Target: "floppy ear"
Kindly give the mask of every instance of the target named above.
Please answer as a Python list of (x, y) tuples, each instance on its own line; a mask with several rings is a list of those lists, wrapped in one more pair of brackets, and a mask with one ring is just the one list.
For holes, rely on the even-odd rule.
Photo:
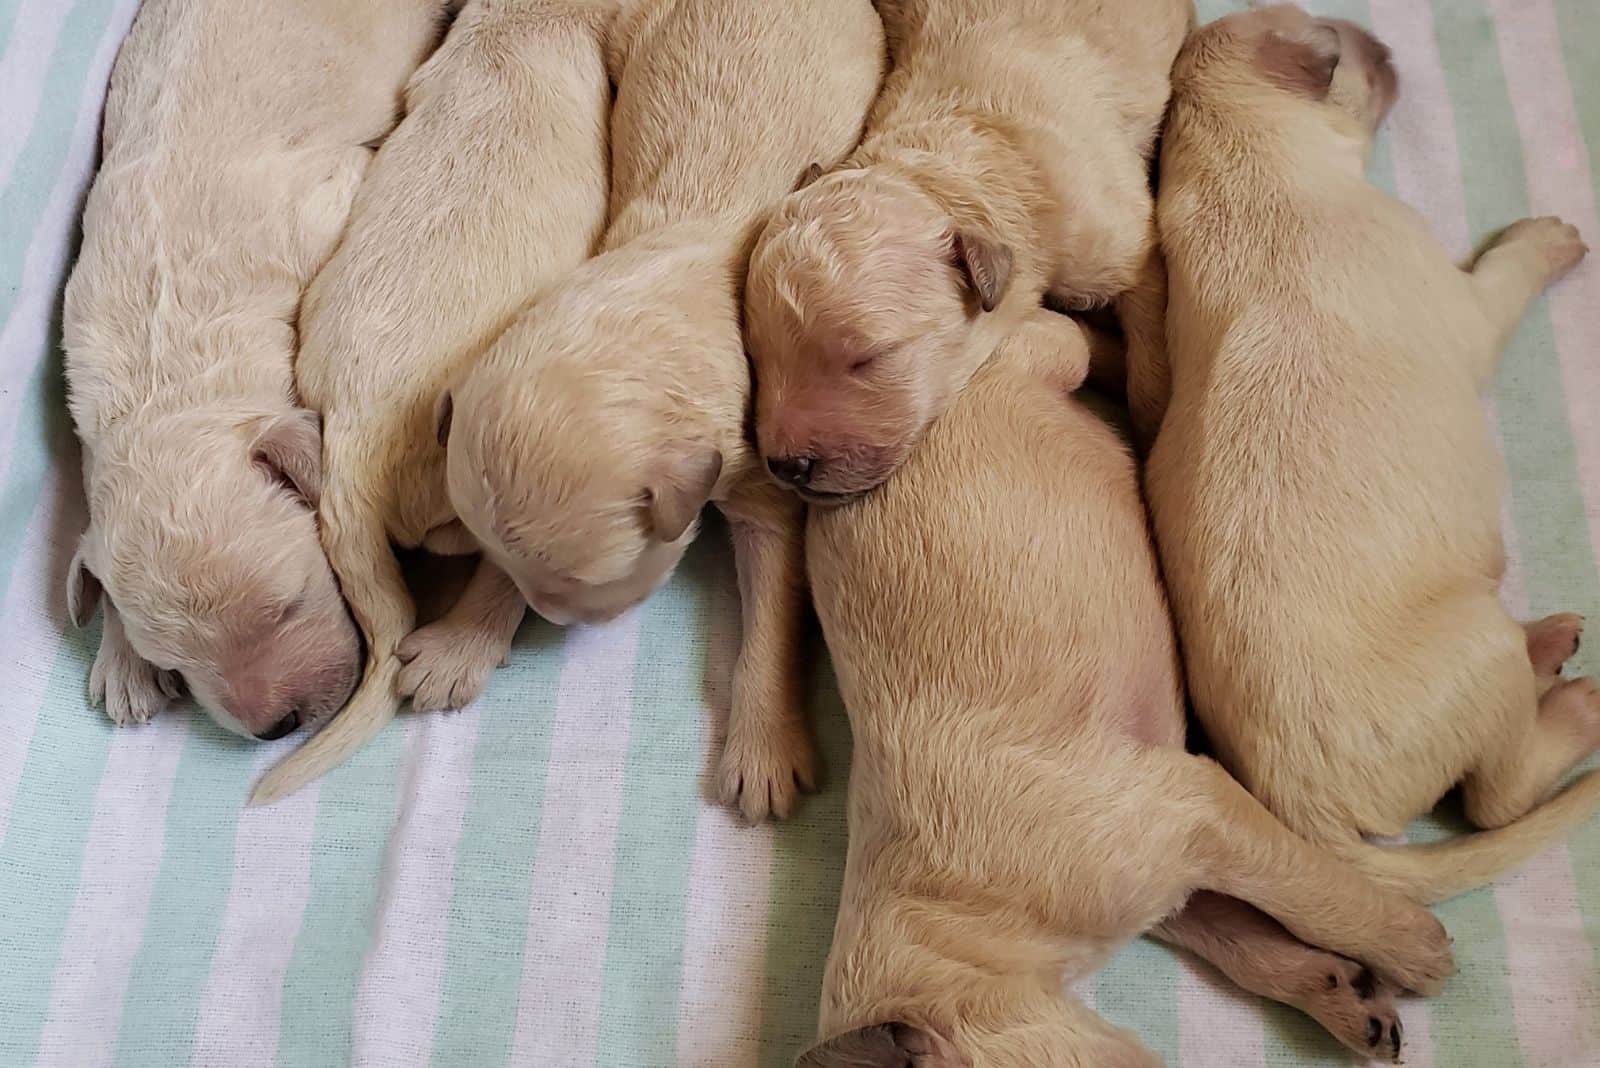
[(96, 611), (102, 592), (101, 582), (89, 569), (81, 548), (74, 555), (69, 566), (67, 589), (67, 605), (70, 618), (75, 627), (83, 628)]
[(796, 191), (807, 187), (823, 175), (824, 171), (820, 163), (813, 162), (804, 171), (796, 187)]
[(954, 235), (954, 252), (957, 265), (962, 270), (985, 312), (990, 312), (999, 306), (1009, 285), (1014, 261), (1013, 250), (991, 235), (970, 228), (957, 230)]
[(447, 445), (453, 421), (453, 394), (447, 390), (441, 394), (434, 407), (434, 420), (438, 444), (442, 447)]
[(906, 1024), (896, 1022), (865, 1027), (836, 1036), (801, 1055), (796, 1062), (796, 1068), (971, 1068), (972, 1061), (960, 1053), (941, 1035)]
[(1342, 40), (1337, 28), (1319, 23), (1312, 23), (1297, 32), (1269, 32), (1259, 45), (1258, 62), (1269, 79), (1282, 88), (1317, 101), (1326, 99), (1342, 54)]
[(646, 502), (652, 531), (659, 540), (666, 542), (677, 541), (708, 501), (721, 472), (723, 461), (721, 452), (708, 444), (685, 450), (667, 464), (646, 489)]
[(315, 414), (303, 409), (289, 415), (277, 417), (267, 421), (252, 446), (252, 459), (299, 496), (313, 509), (319, 506), (322, 483), (322, 466), (320, 420)]

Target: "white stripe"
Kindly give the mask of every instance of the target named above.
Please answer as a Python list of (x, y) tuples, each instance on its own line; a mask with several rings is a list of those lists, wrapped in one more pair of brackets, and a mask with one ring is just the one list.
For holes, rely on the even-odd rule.
[(1597, 996), (1593, 949), (1583, 936), (1584, 924), (1567, 848), (1559, 846), (1536, 857), (1512, 877), (1495, 886), (1494, 893), (1505, 935), (1510, 991), (1520, 1045), (1526, 1063), (1533, 1065), (1578, 1064), (1600, 1047), (1600, 1032), (1593, 1019)]
[(431, 1052), (443, 978), (456, 853), (468, 806), (480, 713), (470, 709), (460, 713), (429, 713), (407, 717), (417, 724), (408, 742), (397, 820), (390, 837), (383, 891), (374, 925), (375, 935), (359, 984), (353, 1020), (353, 1064), (380, 1066), (427, 1063)]
[(621, 807), (640, 619), (636, 610), (604, 628), (578, 628), (568, 637), (560, 684), (557, 717), (550, 750), (538, 852), (536, 856), (511, 1064), (552, 1068), (593, 1063), (608, 933), (615, 843)]
[(1178, 987), (1180, 1033), (1178, 1063), (1189, 1066), (1212, 1065), (1234, 1068), (1256, 1068), (1265, 1064), (1263, 1013), (1259, 1000), (1237, 989), (1211, 967), (1184, 955), (1179, 957), (1182, 970)]
[(6, 184), (16, 161), (29, 137), (43, 92), (61, 26), (74, 5), (66, 0), (57, 0), (53, 3), (20, 3), (6, 51), (0, 58), (0, 99), (6, 102), (6, 136), (0, 139), (0, 188)]
[(1427, 1002), (1419, 999), (1401, 998), (1398, 1006), (1404, 1032), (1403, 1063), (1406, 1068), (1434, 1068), (1435, 1054), (1431, 1031), (1431, 1013)]
[(163, 852), (168, 802), (181, 751), (189, 735), (189, 717), (170, 714), (148, 725), (117, 730), (96, 794), (76, 896), (66, 927), (51, 993), (50, 1007), (40, 1038), (38, 1063), (93, 1068), (112, 1064), (116, 1034), (130, 972), (141, 941)]
[[(283, 985), (310, 892), (311, 848), (315, 829), (319, 783), (315, 782), (269, 807), (242, 809), (236, 829), (232, 883), (207, 981), (198, 1010), (191, 1064), (200, 1068), (273, 1068), (276, 1059)], [(258, 776), (301, 742), (299, 736), (263, 746), (252, 773)]]

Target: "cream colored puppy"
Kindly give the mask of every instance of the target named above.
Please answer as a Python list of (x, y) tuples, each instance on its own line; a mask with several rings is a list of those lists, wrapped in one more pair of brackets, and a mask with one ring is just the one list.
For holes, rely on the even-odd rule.
[[(1430, 993), (1453, 970), (1447, 937), (1426, 910), (1375, 885), (1286, 830), (1215, 763), (1183, 752), (1184, 709), (1175, 644), (1131, 455), (1101, 419), (1067, 395), (1083, 380), (1089, 351), (1066, 319), (1039, 312), (1006, 342), (884, 487), (849, 506), (811, 511), (807, 550), (812, 589), (851, 722), (854, 749), (849, 798), (849, 852), (835, 937), (822, 992), (820, 1032), (828, 1041), (799, 1060), (807, 1068), (921, 1065), (996, 1068), (1107, 1068), (1158, 1063), (1153, 1054), (1064, 993), (1063, 981), (1093, 969), (1120, 943), (1164, 922), (1246, 985), (1311, 1008), (1355, 1049), (1391, 1060), (1401, 1039), (1391, 1006), (1374, 1015), (1372, 980), (1350, 961), (1305, 947), (1240, 901), (1265, 911), (1297, 937), (1364, 962), (1394, 986)], [(1203, 941), (1219, 910), (1252, 946)], [(1229, 916), (1254, 915), (1252, 932)]]
[(743, 603), (744, 635), (736, 670), (720, 790), (751, 819), (788, 813), (814, 778), (814, 752), (804, 714), (803, 620), (806, 613), (800, 504), (768, 482), (746, 437), (751, 378), (739, 332), (741, 286), (754, 226), (815, 160), (833, 163), (853, 147), (882, 73), (882, 26), (866, 0), (660, 0), (635, 7), (619, 24), (612, 60), (621, 73), (614, 109), (612, 219), (601, 254), (540, 298), (456, 385), (441, 408), (451, 502), (492, 561), (509, 573), (530, 605), (554, 623), (604, 620), (640, 602), (667, 578), (696, 534), (698, 513), (714, 500), (730, 519)]
[[(747, 336), (756, 375), (758, 444), (774, 476), (813, 502), (836, 502), (880, 485), (1005, 334), (1047, 295), (1073, 309), (1100, 306), (1130, 291), (1154, 246), (1148, 160), (1168, 96), (1168, 70), (1193, 18), (1192, 0), (889, 0), (881, 2), (894, 66), (861, 146), (842, 167), (784, 200), (762, 235), (752, 258), (746, 300)], [(1133, 344), (1159, 344), (1159, 323), (1122, 308)]]
[(104, 123), (103, 162), (85, 208), (83, 250), (66, 291), (64, 327), (70, 406), (81, 441), (90, 521), (71, 569), (68, 603), (80, 625), (104, 601), (104, 633), (91, 677), (91, 694), (117, 723), (144, 722), (179, 692), (180, 680), (215, 720), (240, 733), (273, 739), (340, 706), (351, 692), (360, 666), (359, 639), (318, 541), (316, 516), (323, 475), (318, 421), (297, 404), (290, 372), (301, 291), (340, 236), (374, 141), (393, 125), (402, 86), (435, 41), (443, 0), (359, 0), (335, 5), (304, 0), (146, 0), (114, 66)]
[(347, 238), (307, 292), (296, 375), (304, 400), (322, 413), (326, 467), (321, 519), (327, 554), (367, 639), (367, 672), (349, 707), (324, 731), (262, 779), (252, 800), (267, 803), (323, 773), (372, 737), (408, 695), (417, 711), (456, 708), (474, 699), (507, 652), (525, 608), (516, 588), (494, 563), (483, 561), (450, 613), (413, 634), (417, 613), (389, 543), (450, 554), (478, 551), (450, 506), (433, 408), (451, 378), (495, 337), (534, 291), (580, 263), (598, 242), (607, 209), (607, 123), (611, 96), (602, 53), (603, 25), (616, 5), (610, 0), (476, 0), (463, 9), (440, 48), (417, 73), (407, 91), (407, 116), (379, 152), (359, 196)]
[[(1576, 231), (1554, 219), (1526, 220), (1505, 231), (1469, 272), (1458, 269), (1412, 210), (1368, 185), (1362, 173), (1373, 132), (1396, 94), (1387, 49), (1355, 26), (1280, 7), (1224, 19), (1196, 34), (1176, 66), (1173, 115), (1164, 140), (1160, 220), (1170, 274), (1171, 395), (1149, 463), (1146, 483), (1181, 632), (1193, 703), (1224, 764), (1292, 829), (1345, 855), (1388, 885), (1434, 900), (1481, 884), (1548, 845), (1600, 803), (1600, 778), (1592, 775), (1555, 800), (1536, 808), (1568, 769), (1600, 745), (1600, 692), (1592, 679), (1559, 680), (1560, 666), (1577, 647), (1578, 617), (1555, 617), (1524, 631), (1500, 605), (1502, 471), (1478, 398), (1524, 309), (1586, 253)], [(1459, 783), (1469, 820), (1496, 831), (1422, 849), (1385, 849), (1364, 843), (1363, 834), (1394, 835)]]

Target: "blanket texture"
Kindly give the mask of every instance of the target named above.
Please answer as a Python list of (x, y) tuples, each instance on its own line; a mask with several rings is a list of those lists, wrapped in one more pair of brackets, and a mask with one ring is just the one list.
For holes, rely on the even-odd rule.
[[(291, 744), (247, 745), (190, 713), (119, 731), (86, 703), (85, 682), (98, 635), (67, 626), (62, 579), (84, 519), (60, 370), (58, 305), (95, 150), (106, 77), (137, 0), (0, 0), (0, 916), (0, 1066), (62, 1066), (606, 1065), (785, 1066), (810, 1038), (842, 869), (848, 731), (833, 685), (820, 669), (814, 701), (827, 761), (827, 788), (786, 825), (747, 829), (705, 798), (736, 638), (737, 606), (725, 529), (713, 524), (670, 587), (612, 626), (564, 630), (531, 621), (483, 701), (458, 715), (404, 716), (326, 781), (267, 811), (242, 808), (251, 780)], [(1527, 213), (1562, 213), (1600, 247), (1600, 4), (1593, 0), (1325, 0), (1312, 6), (1369, 24), (1395, 48), (1404, 92), (1374, 167), (1375, 180), (1421, 208), (1449, 248), (1463, 256), (1490, 232)], [(1442, 906), (1462, 967), (1442, 997), (1406, 1007), (1411, 1067), (1498, 1068), (1600, 1065), (1600, 820), (1511, 878)], [(1518, 614), (1600, 610), (1600, 264), (1589, 263), (1535, 308), (1508, 355), (1488, 405), (1515, 482), (1504, 516), (1515, 563), (1506, 596)], [(1093, 1005), (1184, 1068), (1349, 1063), (1309, 1021), (1230, 990), (1203, 966), (1141, 941), (1079, 989)], [(1600, 639), (1575, 666), (1600, 672)], [(1204, 19), (1233, 6), (1209, 0)]]

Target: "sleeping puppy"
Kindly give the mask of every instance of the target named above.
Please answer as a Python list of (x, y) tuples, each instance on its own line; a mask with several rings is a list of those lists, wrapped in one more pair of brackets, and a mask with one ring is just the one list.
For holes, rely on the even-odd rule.
[[(798, 1061), (807, 1068), (921, 1065), (997, 1068), (1152, 1066), (1158, 1058), (1064, 993), (1063, 981), (1090, 971), (1121, 943), (1191, 907), (1253, 913), (1261, 930), (1253, 951), (1218, 960), (1231, 975), (1306, 1006), (1311, 987), (1327, 989), (1325, 1023), (1342, 1003), (1341, 1040), (1383, 1060), (1399, 1055), (1399, 1030), (1390, 1010), (1378, 1021), (1363, 1001), (1370, 978), (1343, 953), (1398, 987), (1431, 993), (1453, 969), (1447, 937), (1428, 911), (1375, 885), (1286, 830), (1216, 764), (1183, 751), (1184, 712), (1176, 649), (1131, 456), (1108, 426), (1069, 395), (1085, 375), (1089, 351), (1067, 319), (1038, 311), (998, 351), (885, 486), (851, 505), (810, 512), (806, 553), (813, 591), (850, 720), (855, 747), (849, 792), (849, 852), (835, 937), (825, 974), (819, 1031), (828, 1040)], [(1282, 929), (1332, 952), (1310, 951)]]
[[(758, 445), (774, 477), (813, 502), (835, 503), (882, 483), (1004, 335), (1045, 297), (1074, 311), (1102, 306), (1132, 290), (1154, 248), (1148, 160), (1168, 96), (1168, 69), (1194, 17), (1190, 0), (890, 0), (881, 4), (895, 64), (861, 146), (842, 167), (783, 201), (753, 253), (746, 300), (747, 337), (758, 385)], [(1159, 323), (1134, 304), (1122, 309), (1131, 345), (1159, 344)]]
[(104, 626), (90, 691), (116, 723), (145, 722), (184, 687), (221, 725), (242, 734), (274, 739), (342, 705), (356, 683), (361, 645), (318, 540), (316, 517), (322, 479), (319, 421), (296, 403), (291, 374), (296, 311), (305, 285), (334, 248), (372, 149), (393, 124), (401, 88), (436, 38), (441, 0), (358, 0), (334, 6), (309, 0), (146, 0), (120, 53), (110, 83), (103, 133), (103, 162), (85, 209), (83, 249), (66, 291), (64, 329), (70, 408), (81, 440), (89, 522), (68, 577), (70, 614), (81, 626), (103, 602)]
[[(1397, 94), (1387, 49), (1357, 27), (1283, 6), (1223, 19), (1195, 35), (1175, 68), (1175, 102), (1163, 149), (1160, 221), (1170, 273), (1171, 394), (1149, 462), (1146, 485), (1180, 629), (1194, 707), (1225, 765), (1293, 830), (1344, 855), (1388, 886), (1434, 900), (1477, 886), (1550, 845), (1600, 803), (1600, 777), (1590, 775), (1553, 801), (1540, 805), (1566, 771), (1600, 745), (1600, 691), (1592, 679), (1559, 680), (1560, 667), (1576, 648), (1581, 619), (1563, 615), (1523, 629), (1497, 599), (1505, 564), (1501, 532), (1502, 469), (1478, 397), (1526, 307), (1586, 254), (1576, 231), (1554, 219), (1524, 220), (1504, 232), (1467, 272), (1456, 267), (1414, 211), (1368, 185), (1362, 174), (1374, 131)], [(1494, 831), (1423, 849), (1385, 849), (1364, 842), (1363, 834), (1394, 835), (1459, 783), (1469, 820)]]
[(475, 0), (461, 12), (440, 48), (417, 73), (407, 90), (407, 116), (380, 150), (359, 195), (347, 237), (307, 292), (296, 376), (304, 400), (322, 414), (326, 468), (320, 517), (327, 554), (367, 640), (366, 676), (347, 709), (323, 732), (263, 778), (252, 800), (266, 803), (319, 776), (365, 743), (393, 716), (403, 695), (420, 711), (459, 707), (475, 698), (508, 649), (525, 609), (516, 588), (494, 564), (482, 561), (452, 611), (415, 634), (416, 610), (389, 543), (452, 554), (477, 551), (450, 508), (433, 408), (452, 375), (494, 338), (534, 291), (583, 261), (599, 239), (607, 206), (607, 122), (610, 100), (601, 39), (611, 0)]
[(612, 217), (602, 254), (543, 295), (456, 384), (440, 406), (451, 503), (490, 559), (509, 574), (533, 609), (555, 623), (605, 620), (639, 603), (667, 578), (696, 534), (698, 513), (714, 500), (731, 521), (745, 633), (736, 669), (720, 793), (749, 819), (788, 814), (814, 777), (814, 752), (804, 714), (803, 624), (806, 612), (800, 503), (768, 482), (745, 435), (751, 380), (738, 326), (741, 285), (755, 226), (812, 161), (835, 162), (854, 146), (883, 69), (882, 26), (867, 0), (657, 0), (632, 9), (620, 22), (611, 50), (621, 74), (614, 107)]

